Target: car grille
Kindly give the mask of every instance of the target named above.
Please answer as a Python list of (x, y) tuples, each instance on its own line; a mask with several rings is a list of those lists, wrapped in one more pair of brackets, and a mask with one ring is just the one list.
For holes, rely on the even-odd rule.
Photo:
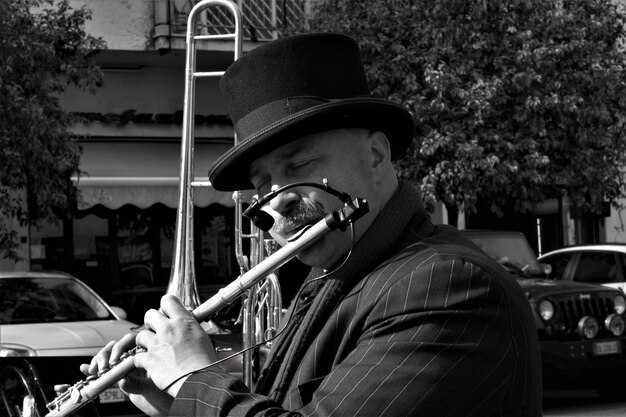
[(605, 296), (581, 299), (580, 294), (576, 294), (569, 297), (560, 299), (557, 304), (559, 314), (558, 319), (560, 330), (559, 335), (574, 339), (579, 339), (583, 337), (577, 334), (577, 329), (578, 323), (583, 316), (591, 316), (595, 318), (598, 323), (600, 330), (596, 338), (613, 336), (604, 328), (604, 322), (607, 316), (614, 312), (612, 296)]

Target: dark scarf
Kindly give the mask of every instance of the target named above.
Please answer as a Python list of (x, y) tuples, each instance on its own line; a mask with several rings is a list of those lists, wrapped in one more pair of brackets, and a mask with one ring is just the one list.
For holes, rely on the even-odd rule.
[[(357, 243), (345, 265), (324, 280), (313, 280), (324, 272), (315, 267), (305, 281), (301, 296), (293, 303), (286, 317), (290, 317), (292, 308), (296, 310), (269, 354), (256, 386), (257, 393), (269, 396), (280, 403), (284, 398), (286, 392), (304, 354), (334, 309), (357, 283), (383, 261), (397, 251), (401, 241), (400, 237), (409, 223), (424, 222), (429, 217), (424, 209), (418, 192), (408, 182), (400, 181), (399, 187), (370, 227)], [(355, 227), (359, 228), (357, 220)]]

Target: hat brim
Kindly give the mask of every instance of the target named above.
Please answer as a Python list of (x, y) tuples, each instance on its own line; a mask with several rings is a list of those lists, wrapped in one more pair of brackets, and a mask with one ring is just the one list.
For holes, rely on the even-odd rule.
[(300, 111), (282, 119), (263, 130), (247, 137), (217, 159), (209, 171), (209, 178), (214, 189), (221, 191), (245, 190), (254, 188), (249, 179), (249, 166), (257, 158), (293, 140), (324, 131), (345, 128), (365, 128), (384, 132), (390, 140), (392, 159), (398, 158), (410, 145), (415, 131), (412, 117), (403, 107), (387, 100), (364, 97), (332, 101)]

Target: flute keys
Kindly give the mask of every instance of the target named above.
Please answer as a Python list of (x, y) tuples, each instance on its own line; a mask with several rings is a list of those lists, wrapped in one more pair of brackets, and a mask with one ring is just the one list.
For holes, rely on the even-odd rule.
[(57, 395), (59, 395), (67, 391), (71, 386), (70, 384), (56, 384), (58, 385), (54, 385), (54, 390)]
[(101, 376), (110, 370), (110, 368), (105, 368), (101, 370), (97, 373), (97, 377), (100, 377)]
[(82, 395), (79, 389), (73, 388), (70, 397), (71, 402), (75, 404), (76, 404), (80, 403), (82, 399)]

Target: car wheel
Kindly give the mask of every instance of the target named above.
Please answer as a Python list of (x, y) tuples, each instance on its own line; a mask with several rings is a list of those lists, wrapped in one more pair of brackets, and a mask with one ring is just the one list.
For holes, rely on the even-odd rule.
[(6, 365), (0, 369), (0, 415), (5, 415), (8, 417), (21, 417), (23, 412), (24, 399), (27, 395), (34, 400), (36, 409), (33, 417), (41, 415), (39, 411), (44, 409), (47, 401), (36, 370), (29, 364), (25, 362), (23, 365)]

